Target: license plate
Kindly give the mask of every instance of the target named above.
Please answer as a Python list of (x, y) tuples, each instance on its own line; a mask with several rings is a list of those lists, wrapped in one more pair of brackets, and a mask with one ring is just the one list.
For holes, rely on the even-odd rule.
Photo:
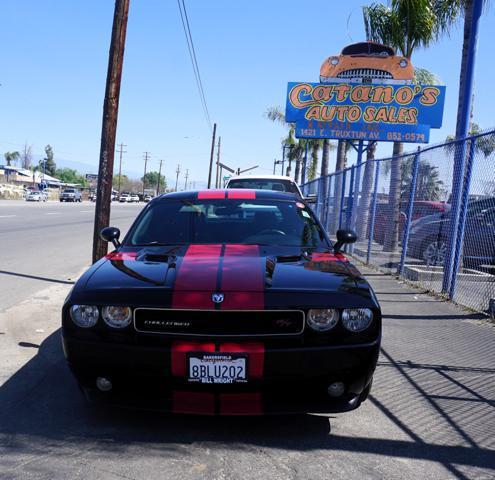
[(226, 384), (243, 382), (247, 382), (247, 357), (242, 355), (218, 353), (208, 353), (194, 354), (189, 355), (188, 369), (189, 377), (189, 382), (220, 384)]

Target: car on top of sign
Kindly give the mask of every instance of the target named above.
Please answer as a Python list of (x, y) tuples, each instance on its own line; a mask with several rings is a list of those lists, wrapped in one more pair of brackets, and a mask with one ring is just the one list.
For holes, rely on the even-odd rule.
[(101, 232), (102, 239), (114, 243), (115, 250), (94, 264), (77, 282), (67, 298), (62, 311), (62, 333), (65, 356), (72, 371), (88, 398), (113, 404), (197, 414), (250, 415), (287, 412), (342, 412), (357, 408), (368, 397), (379, 353), (381, 334), (381, 310), (371, 287), (341, 251), (342, 245), (356, 240), (354, 232), (342, 230), (337, 233), (337, 242), (332, 244), (311, 210), (298, 195), (268, 190), (227, 189), (166, 194), (151, 200), (140, 213), (121, 243), (118, 228), (108, 227)]
[(394, 84), (411, 84), (414, 76), (414, 67), (406, 57), (398, 56), (392, 47), (373, 42), (359, 42), (345, 47), (338, 56), (331, 56), (322, 63), (320, 70), (320, 82), (346, 82), (371, 84), (376, 83), (381, 84), (385, 83)]

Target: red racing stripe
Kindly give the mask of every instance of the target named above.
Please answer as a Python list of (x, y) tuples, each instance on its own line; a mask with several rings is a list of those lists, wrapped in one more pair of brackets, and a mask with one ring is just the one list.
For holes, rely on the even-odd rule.
[(199, 200), (212, 199), (224, 199), (226, 195), (224, 190), (204, 190), (206, 191), (202, 191), (198, 192), (198, 198)]
[(186, 377), (188, 373), (187, 370), (187, 354), (191, 352), (215, 352), (215, 344), (213, 343), (173, 341), (171, 349), (171, 372), (173, 376)]
[(222, 245), (190, 245), (187, 250), (179, 266), (175, 282), (172, 303), (172, 308), (179, 309), (214, 309), (214, 304), (211, 299), (211, 295), (216, 290), (217, 276), (219, 267)]
[(311, 260), (316, 262), (323, 261), (334, 261), (349, 262), (349, 261), (343, 254), (339, 253), (334, 254), (330, 253), (315, 253), (311, 255)]
[(228, 199), (256, 199), (256, 193), (254, 190), (244, 189), (234, 189), (230, 190), (227, 190), (227, 195)]
[(258, 379), (263, 377), (264, 371), (264, 363), (265, 351), (264, 344), (260, 342), (255, 342), (233, 343), (228, 342), (220, 344), (220, 352), (231, 353), (243, 353), (248, 355), (248, 379)]
[(260, 393), (246, 393), (244, 394), (220, 394), (220, 415), (263, 415), (262, 397)]
[(173, 396), (172, 409), (174, 413), (196, 414), (207, 415), (215, 415), (215, 398), (214, 394), (210, 393), (179, 391), (174, 391)]
[(264, 309), (265, 258), (260, 255), (259, 246), (255, 245), (226, 245), (223, 261), (222, 272), (222, 278), (220, 290), (225, 293), (225, 298), (221, 306), (221, 310), (232, 310), (243, 309), (260, 310)]
[(106, 258), (112, 261), (134, 261), (136, 260), (137, 252), (112, 252), (105, 255), (105, 259)]

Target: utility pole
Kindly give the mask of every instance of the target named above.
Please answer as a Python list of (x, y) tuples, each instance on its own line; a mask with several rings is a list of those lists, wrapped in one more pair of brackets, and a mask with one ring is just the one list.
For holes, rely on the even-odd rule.
[(215, 187), (218, 188), (220, 187), (219, 168), (220, 170), (220, 157), (221, 141), (221, 137), (219, 136), (217, 149), (217, 153), (216, 172), (216, 178)]
[(156, 193), (157, 197), (159, 195), (161, 179), (161, 173), (163, 160), (160, 160), (160, 164), (158, 176), (158, 179)]
[(143, 179), (142, 196), (144, 200), (145, 181), (145, 177), (147, 172), (147, 164), (149, 157), (149, 152), (144, 152), (144, 172)]
[(122, 168), (121, 170), (122, 164), (122, 159), (123, 153), (128, 153), (122, 149), (128, 145), (126, 145), (121, 143), (119, 146), (119, 167), (118, 186), (118, 193), (120, 198), (121, 190), (121, 176)]
[(185, 183), (184, 190), (187, 190), (188, 175), (189, 169), (186, 169), (185, 179)]
[(176, 179), (175, 188), (175, 192), (177, 192), (178, 182), (179, 175), (181, 170), (180, 169), (180, 164), (177, 165), (176, 174)]
[(216, 132), (216, 123), (214, 123), (213, 133), (212, 136), (212, 140), (210, 158), (209, 168), (208, 183), (207, 188), (210, 189), (211, 187), (211, 180), (212, 174), (213, 160), (215, 144)]
[(105, 255), (109, 249), (107, 242), (100, 238), (100, 230), (109, 225), (115, 148), (121, 78), (122, 74), (127, 23), (130, 0), (116, 0), (112, 31), (103, 112), (102, 129), (99, 164), (97, 194), (96, 200), (92, 258), (93, 264)]

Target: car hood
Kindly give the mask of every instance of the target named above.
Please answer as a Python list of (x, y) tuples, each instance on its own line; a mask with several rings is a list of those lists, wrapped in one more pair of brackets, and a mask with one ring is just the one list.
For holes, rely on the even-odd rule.
[(222, 291), (257, 291), (263, 288), (293, 290), (329, 290), (336, 291), (344, 285), (354, 285), (354, 280), (360, 273), (350, 265), (346, 257), (340, 254), (335, 255), (328, 251), (305, 253), (295, 247), (262, 247), (255, 245), (193, 245), (189, 246), (149, 247), (137, 249), (125, 249), (108, 255), (94, 266), (84, 286), (90, 289), (108, 288), (143, 287), (179, 288), (194, 291), (209, 291), (216, 286), (221, 286)]

